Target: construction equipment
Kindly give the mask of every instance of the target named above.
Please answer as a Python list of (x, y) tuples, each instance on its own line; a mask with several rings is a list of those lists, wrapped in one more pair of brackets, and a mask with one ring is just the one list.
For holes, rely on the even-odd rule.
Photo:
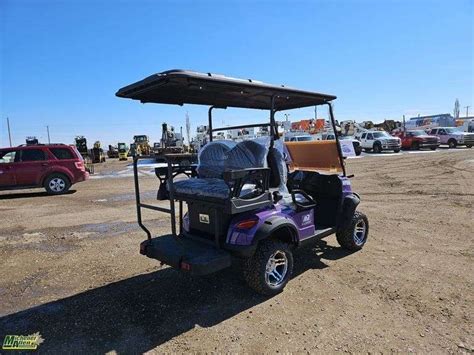
[(180, 165), (189, 165), (197, 161), (197, 156), (193, 154), (188, 155), (184, 153), (194, 153), (195, 151), (194, 146), (190, 148), (184, 145), (184, 139), (182, 133), (176, 133), (173, 126), (168, 126), (168, 123), (162, 123), (162, 137), (159, 143), (155, 143), (153, 148), (153, 152), (156, 158), (157, 162), (163, 161), (164, 163), (166, 160), (166, 155), (171, 154), (179, 154), (183, 155), (182, 158), (178, 158), (177, 161)]
[(119, 153), (117, 147), (112, 145), (108, 145), (109, 148), (107, 152), (107, 157), (110, 158), (117, 158), (119, 157)]
[(29, 136), (27, 137), (26, 138), (26, 144), (27, 146), (34, 145), (38, 145), (39, 143), (38, 139), (34, 136)]
[(140, 156), (141, 155), (150, 155), (151, 151), (151, 148), (149, 142), (149, 137), (145, 135), (137, 135), (133, 137), (133, 138), (136, 149), (136, 155)]
[(127, 143), (118, 143), (117, 148), (118, 146), (118, 157), (120, 161), (124, 160), (128, 160), (128, 154), (129, 150), (126, 144)]
[(176, 133), (173, 126), (168, 126), (168, 123), (162, 123), (162, 137), (159, 143), (155, 143), (153, 149), (154, 154), (159, 157), (165, 154), (172, 153), (183, 153), (186, 151), (185, 147), (183, 143), (183, 137), (181, 133)]
[(96, 141), (91, 151), (92, 164), (93, 163), (102, 163), (106, 161), (105, 157), (103, 149), (102, 150), (100, 141)]
[(85, 137), (83, 136), (76, 136), (75, 139), (75, 144), (76, 148), (83, 158), (84, 159), (84, 163), (86, 170), (91, 174), (95, 173), (94, 172), (94, 168), (91, 155), (87, 147), (87, 141)]

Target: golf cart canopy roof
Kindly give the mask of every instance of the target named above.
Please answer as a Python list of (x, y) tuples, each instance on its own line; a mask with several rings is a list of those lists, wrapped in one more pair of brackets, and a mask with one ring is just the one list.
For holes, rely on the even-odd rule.
[(274, 97), (274, 109), (279, 111), (323, 104), (335, 99), (336, 96), (317, 93), (290, 88), (283, 86), (272, 85), (249, 79), (238, 79), (215, 74), (180, 70), (171, 70), (152, 75), (142, 80), (122, 88), (116, 93), (117, 97), (139, 100), (143, 103), (147, 102), (179, 105), (188, 104), (195, 104), (219, 107), (232, 107), (258, 109), (272, 109), (272, 97)]

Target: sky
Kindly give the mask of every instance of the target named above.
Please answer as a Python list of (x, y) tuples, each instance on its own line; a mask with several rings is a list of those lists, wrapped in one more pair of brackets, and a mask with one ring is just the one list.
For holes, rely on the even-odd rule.
[[(192, 131), (207, 121), (207, 107), (192, 105), (178, 106), (147, 104), (115, 97), (115, 92), (120, 88), (154, 73), (176, 68), (223, 74), (234, 77), (248, 78), (336, 95), (334, 111), (337, 120), (378, 121), (438, 113), (452, 113), (455, 99), (460, 99), (462, 117), (467, 105), (471, 105), (470, 112), (474, 113), (474, 0), (422, 0), (378, 1), (373, 0), (269, 1), (209, 1), (79, 0), (0, 0), (0, 146), (9, 146), (6, 118), (9, 117), (14, 146), (23, 143), (26, 136), (36, 136), (43, 142), (47, 142), (46, 126), (50, 126), (51, 142), (73, 143), (75, 135), (85, 135), (90, 143), (99, 140), (105, 145), (131, 141), (135, 134), (148, 134), (152, 141), (160, 141), (162, 121), (184, 129), (186, 112), (191, 119)], [(215, 111), (216, 126), (266, 121), (268, 115), (265, 111), (229, 109)], [(314, 108), (290, 111), (291, 121), (314, 117)], [(320, 109), (317, 116), (327, 118), (327, 113)]]

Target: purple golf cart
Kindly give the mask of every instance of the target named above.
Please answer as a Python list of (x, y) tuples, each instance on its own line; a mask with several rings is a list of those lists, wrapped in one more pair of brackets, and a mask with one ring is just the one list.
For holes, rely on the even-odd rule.
[[(282, 291), (291, 277), (293, 269), (293, 251), (297, 248), (335, 233), (340, 246), (355, 252), (363, 247), (368, 237), (368, 221), (365, 215), (356, 211), (361, 198), (351, 190), (337, 135), (335, 141), (297, 142), (282, 143), (275, 118), (276, 112), (292, 109), (327, 104), (334, 131), (336, 130), (331, 103), (335, 96), (266, 84), (258, 81), (237, 79), (214, 74), (177, 70), (172, 70), (153, 75), (119, 90), (115, 96), (142, 101), (167, 104), (195, 104), (208, 106), (208, 143), (200, 150), (197, 164), (182, 164), (194, 161), (191, 154), (166, 154), (167, 167), (155, 169), (160, 182), (157, 199), (170, 201), (169, 208), (141, 203), (138, 173), (138, 161), (149, 157), (135, 157), (133, 162), (138, 223), (147, 235), (147, 239), (140, 244), (140, 253), (161, 262), (194, 275), (203, 275), (219, 271), (230, 266), (239, 258), (245, 280), (257, 292), (267, 295), (272, 295)], [(212, 110), (229, 108), (269, 110), (268, 123), (213, 128)], [(155, 237), (142, 222), (141, 208), (170, 213), (171, 233)], [(256, 139), (239, 141), (213, 140), (213, 133), (220, 131), (261, 127), (270, 135)]]

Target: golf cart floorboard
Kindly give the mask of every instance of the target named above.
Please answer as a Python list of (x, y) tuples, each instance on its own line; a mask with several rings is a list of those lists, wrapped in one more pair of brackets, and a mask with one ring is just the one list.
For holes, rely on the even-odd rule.
[(301, 240), (301, 244), (304, 245), (311, 242), (322, 239), (336, 233), (336, 228), (332, 227), (326, 227), (316, 226), (316, 228), (315, 233), (311, 236)]
[(169, 234), (143, 241), (141, 244), (140, 252), (150, 258), (156, 259), (175, 268), (184, 270), (196, 275), (204, 275), (212, 273), (231, 266), (231, 257), (228, 252), (188, 238), (182, 237), (177, 237)]

